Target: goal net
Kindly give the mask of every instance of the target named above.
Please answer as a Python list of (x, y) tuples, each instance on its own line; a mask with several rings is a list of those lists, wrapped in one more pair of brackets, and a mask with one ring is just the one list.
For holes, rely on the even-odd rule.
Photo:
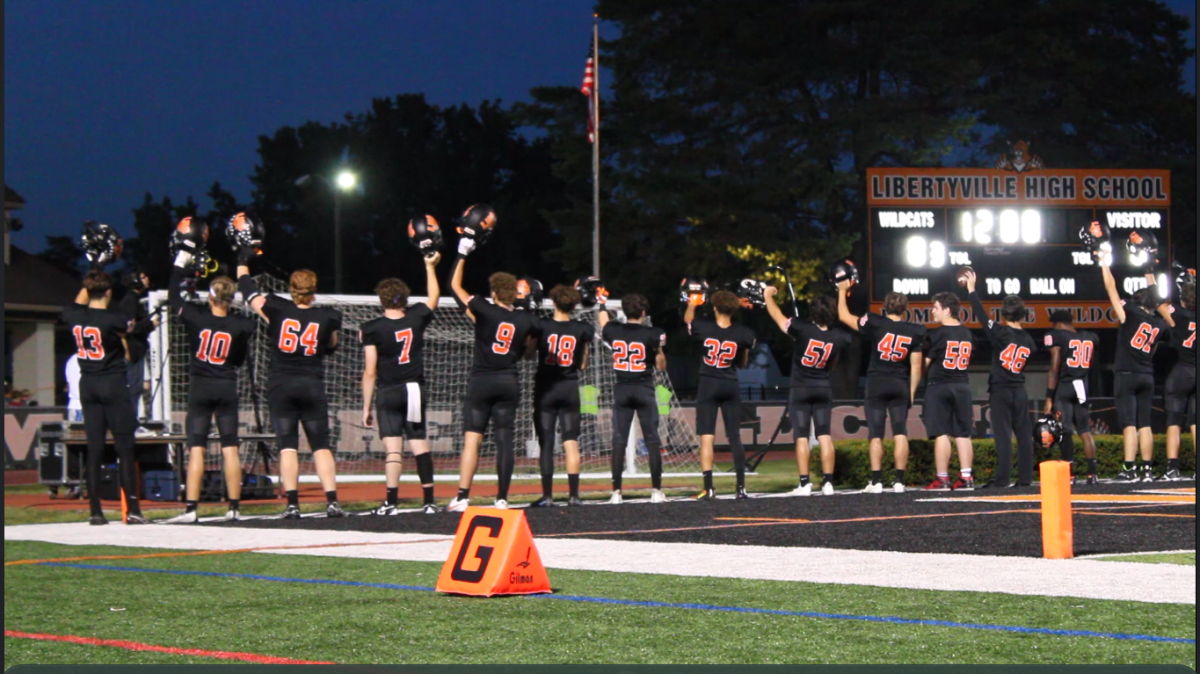
[[(376, 296), (316, 295), (316, 305), (334, 307), (342, 312), (341, 347), (325, 359), (325, 377), (329, 406), (331, 439), (341, 481), (382, 480), (385, 452), (376, 429), (363, 427), (361, 384), (363, 353), (358, 341), (358, 326), (382, 314)], [(424, 337), (427, 405), (427, 431), (437, 474), (457, 475), (463, 439), (462, 407), (473, 357), (474, 326), (451, 298), (442, 298)], [(611, 352), (597, 338), (588, 367), (581, 375), (582, 425), (579, 440), (584, 477), (609, 477), (612, 451), (612, 395), (615, 378), (610, 364)], [(153, 416), (183, 425), (187, 407), (188, 349), (182, 323), (164, 311), (164, 320), (151, 341), (150, 370)], [(655, 372), (665, 473), (674, 475), (700, 472), (695, 431), (682, 414), (666, 372)], [(271, 435), (270, 414), (265, 400), (269, 355), (265, 326), (260, 325), (239, 378), (240, 429), (243, 435)], [(540, 448), (534, 431), (533, 394), (534, 360), (519, 363), (521, 393), (515, 436), (515, 477), (538, 475)], [(648, 474), (646, 448), (635, 420), (627, 445), (617, 450), (626, 453), (626, 475)], [(490, 427), (480, 451), (479, 479), (494, 478), (495, 442)], [(242, 442), (241, 455), (247, 472), (257, 459), (262, 470), (260, 442)], [(311, 449), (301, 433), (300, 459), (302, 475), (315, 480)], [(287, 282), (268, 275), (257, 277), (261, 288), (287, 297)], [(566, 473), (560, 438), (555, 437), (556, 476)], [(263, 440), (272, 458), (270, 473), (276, 473), (277, 448), (273, 438)], [(151, 310), (167, 302), (166, 291), (156, 291), (150, 296)], [(574, 318), (595, 323), (596, 310), (576, 310)], [(413, 479), (416, 467), (405, 449), (405, 478)], [(219, 468), (220, 452), (206, 452), (209, 468)], [(552, 305), (546, 300), (538, 314), (551, 316)], [(609, 300), (610, 310), (622, 320), (616, 300)], [(233, 311), (248, 313), (247, 307), (236, 301)], [(206, 295), (200, 291), (197, 301), (205, 301)]]

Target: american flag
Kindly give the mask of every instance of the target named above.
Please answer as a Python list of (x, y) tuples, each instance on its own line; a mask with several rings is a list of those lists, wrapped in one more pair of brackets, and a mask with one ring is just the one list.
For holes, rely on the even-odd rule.
[(584, 77), (581, 92), (588, 97), (589, 110), (588, 119), (588, 137), (589, 143), (595, 143), (596, 99), (597, 93), (594, 86), (595, 82), (594, 59), (589, 57), (586, 63)]

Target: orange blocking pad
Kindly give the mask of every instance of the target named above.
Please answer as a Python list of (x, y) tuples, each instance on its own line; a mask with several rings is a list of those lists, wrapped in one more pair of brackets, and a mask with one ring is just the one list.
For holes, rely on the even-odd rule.
[(1067, 559), (1073, 557), (1073, 525), (1071, 505), (1071, 464), (1064, 461), (1048, 461), (1040, 463), (1042, 528), (1044, 557), (1050, 559)]
[(441, 592), (477, 596), (544, 593), (552, 592), (547, 574), (534, 543), (532, 534), (523, 511), (475, 507), (468, 507), (460, 521), (453, 546), (438, 578), (436, 590)]

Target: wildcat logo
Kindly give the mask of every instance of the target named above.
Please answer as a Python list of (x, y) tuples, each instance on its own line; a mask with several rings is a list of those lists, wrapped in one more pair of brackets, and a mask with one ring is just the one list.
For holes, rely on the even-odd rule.
[(1013, 143), (1008, 144), (1011, 150), (1010, 154), (1001, 156), (996, 163), (996, 169), (1021, 172), (1046, 168), (1040, 156), (1030, 154), (1028, 144), (1021, 139)]

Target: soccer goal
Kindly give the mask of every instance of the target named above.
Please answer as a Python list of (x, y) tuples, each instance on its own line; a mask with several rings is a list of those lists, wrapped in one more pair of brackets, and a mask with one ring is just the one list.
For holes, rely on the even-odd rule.
[[(362, 426), (361, 378), (364, 358), (358, 339), (359, 325), (382, 314), (376, 296), (318, 295), (316, 305), (337, 307), (344, 315), (339, 348), (325, 360), (326, 391), (329, 396), (331, 436), (341, 482), (383, 480), (384, 449), (375, 429)], [(462, 404), (466, 391), (474, 344), (473, 325), (451, 298), (443, 298), (426, 333), (427, 431), (440, 480), (457, 474), (463, 439)], [(598, 339), (592, 346), (590, 365), (581, 375), (582, 425), (580, 443), (583, 477), (609, 477), (612, 446), (612, 395), (615, 377), (609, 365), (610, 351)], [(187, 407), (188, 359), (186, 339), (181, 323), (164, 311), (164, 321), (152, 340), (149, 371), (154, 417), (183, 425)], [(663, 371), (655, 373), (665, 474), (699, 474), (696, 429), (683, 417), (670, 380)], [(265, 328), (259, 328), (239, 380), (242, 433), (272, 433), (266, 391), (269, 358)], [(515, 477), (537, 476), (540, 448), (534, 431), (533, 394), (534, 360), (520, 362), (521, 398), (517, 413)], [(636, 419), (624, 450), (626, 476), (648, 473), (648, 458)], [(481, 448), (478, 479), (494, 479), (495, 443), (490, 429)], [(300, 452), (302, 481), (316, 480), (310, 449), (302, 433)], [(267, 275), (257, 277), (261, 288), (287, 297), (287, 282)], [(246, 467), (262, 457), (257, 443), (243, 443), (241, 454)], [(555, 439), (556, 476), (566, 473), (560, 438)], [(151, 311), (168, 300), (165, 290), (150, 294)], [(596, 311), (577, 310), (574, 318), (595, 323)], [(406, 451), (405, 479), (414, 479), (415, 467)], [(219, 452), (206, 452), (211, 469), (219, 467)], [(622, 320), (618, 301), (608, 300), (609, 309)], [(553, 306), (546, 300), (538, 313), (549, 317)], [(278, 456), (274, 441), (268, 442), (272, 457)], [(235, 302), (234, 311), (249, 312), (240, 302)]]

